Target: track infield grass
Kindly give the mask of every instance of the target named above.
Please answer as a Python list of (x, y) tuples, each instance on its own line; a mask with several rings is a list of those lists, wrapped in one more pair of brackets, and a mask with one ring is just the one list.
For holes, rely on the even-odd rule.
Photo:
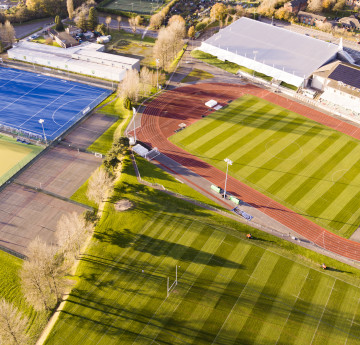
[[(285, 250), (276, 249), (274, 238), (269, 235), (254, 231), (255, 239), (251, 241), (245, 239), (244, 232), (250, 231), (247, 226), (213, 215), (209, 212), (150, 188), (137, 184), (130, 162), (126, 160), (121, 182), (116, 185), (115, 194), (105, 208), (103, 217), (95, 232), (94, 238), (86, 253), (82, 257), (76, 276), (78, 281), (45, 344), (263, 344), (357, 344), (360, 339), (360, 303), (359, 275), (356, 270), (342, 264), (341, 269), (334, 268), (330, 271), (323, 272), (317, 264)], [(136, 207), (124, 212), (116, 212), (113, 205), (118, 199), (131, 199)], [(176, 264), (178, 268), (178, 285), (166, 296), (166, 281), (169, 276), (171, 285), (174, 281)]]
[(0, 135), (0, 162), (1, 160), (0, 169), (0, 185), (7, 181), (7, 180), (30, 161), (38, 154), (42, 151), (42, 148), (34, 145), (29, 145), (17, 142), (16, 140), (8, 136)]
[(299, 115), (255, 96), (246, 95), (230, 103), (227, 107), (211, 114), (170, 138), (173, 143), (221, 170), (226, 171), (225, 157), (231, 159), (233, 164), (229, 169), (229, 174), (238, 180), (245, 183), (325, 228), (348, 239), (360, 224), (360, 211), (359, 207), (360, 189), (360, 142), (342, 133)]

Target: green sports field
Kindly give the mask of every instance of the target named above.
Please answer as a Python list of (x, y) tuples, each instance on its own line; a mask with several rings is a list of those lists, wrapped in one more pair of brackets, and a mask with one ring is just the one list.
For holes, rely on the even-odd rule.
[(130, 12), (148, 15), (153, 13), (155, 11), (160, 7), (161, 7), (164, 1), (162, 0), (157, 1), (147, 0), (114, 0), (103, 7), (105, 8), (127, 12)]
[(35, 157), (38, 153), (42, 151), (42, 148), (34, 145), (29, 145), (17, 142), (15, 139), (0, 134), (0, 162), (1, 160), (0, 169), (0, 186), (5, 182), (19, 170)]
[(360, 210), (359, 206), (360, 190), (360, 142), (348, 136), (257, 97), (247, 95), (232, 102), (229, 106), (210, 115), (171, 137), (170, 141), (224, 171), (226, 167), (225, 158), (230, 158), (234, 163), (229, 169), (229, 174), (276, 200), (329, 230), (344, 237), (349, 237), (360, 226)]
[[(115, 189), (115, 195), (105, 209), (104, 218), (96, 230), (93, 242), (84, 256), (76, 275), (78, 282), (68, 298), (66, 305), (45, 344), (219, 344), (223, 345), (238, 344), (358, 344), (360, 340), (360, 290), (358, 277), (346, 272), (348, 268), (336, 269), (325, 272), (321, 271), (319, 265), (287, 251), (277, 248), (273, 238), (266, 234), (254, 232), (256, 239), (248, 241), (243, 233), (250, 230), (244, 225), (224, 219), (225, 224), (209, 212), (155, 190), (137, 184), (128, 160), (120, 182)], [(112, 204), (122, 198), (130, 199), (136, 206), (127, 212), (116, 212)], [(166, 281), (170, 276), (170, 284), (174, 282), (176, 264), (178, 268), (178, 284), (167, 298)]]

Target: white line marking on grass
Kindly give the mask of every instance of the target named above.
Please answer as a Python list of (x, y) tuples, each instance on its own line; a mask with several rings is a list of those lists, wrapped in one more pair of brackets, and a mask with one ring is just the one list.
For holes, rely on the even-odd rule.
[[(356, 325), (360, 325), (360, 324), (354, 321), (357, 310), (359, 306), (360, 298), (358, 298), (357, 306), (356, 306), (353, 317), (351, 321), (350, 327), (349, 329), (349, 333), (344, 344), (345, 345), (347, 345), (347, 341), (348, 341), (351, 329), (353, 324), (355, 323)], [(350, 321), (349, 318), (348, 320)]]
[[(331, 179), (333, 183), (338, 182), (338, 180), (339, 180), (345, 175), (348, 170), (349, 169), (340, 169), (336, 171), (332, 174), (332, 178)], [(336, 176), (339, 175), (339, 177)], [(340, 171), (340, 175), (339, 173)]]
[(332, 294), (333, 289), (335, 285), (337, 279), (335, 279), (330, 292), (322, 313), (320, 318), (319, 319), (318, 324), (315, 331), (312, 339), (310, 343), (311, 344), (313, 344), (313, 342), (319, 327), (321, 323), (321, 321), (327, 307), (327, 305), (329, 301)]
[(267, 153), (272, 157), (279, 160), (285, 161), (289, 161), (298, 159), (302, 157), (303, 157), (303, 150), (301, 146), (297, 143), (296, 144), (295, 140), (287, 145), (286, 148), (290, 147), (292, 145), (297, 145), (298, 148), (296, 152), (287, 158), (283, 158), (277, 157), (281, 152), (281, 151), (277, 154), (275, 154), (275, 155), (271, 153), (271, 148), (269, 148), (269, 146), (272, 142), (277, 141), (279, 141), (277, 139), (273, 139), (266, 143), (265, 148)]
[(39, 87), (47, 81), (46, 79), (45, 81), (41, 83), (36, 85), (35, 87), (24, 94), (15, 100), (11, 103), (7, 105), (1, 109), (0, 108), (0, 112), (1, 112), (5, 109), (12, 105), (18, 101), (22, 98), (30, 93)]
[[(245, 291), (248, 284), (252, 278), (252, 274), (243, 288), (243, 289), (237, 299), (231, 310), (228, 314), (227, 318), (226, 318), (218, 332), (211, 345), (215, 343), (218, 337), (225, 325), (227, 321), (231, 314), (232, 314), (233, 310), (238, 303), (244, 291)], [(257, 268), (262, 260), (263, 259), (260, 259), (253, 270), (253, 272), (255, 272)], [(263, 254), (263, 255), (265, 254), (267, 250), (265, 250)], [(256, 279), (255, 277), (254, 279)]]
[[(131, 297), (130, 301), (127, 302), (126, 306), (135, 298), (137, 297), (138, 293), (136, 293), (132, 292), (128, 293), (124, 291), (126, 287), (132, 283), (132, 281), (129, 281), (127, 285), (123, 288), (123, 293), (127, 294), (133, 297)], [(118, 317), (121, 317), (122, 313), (121, 314), (117, 316), (109, 326), (107, 331), (103, 333), (101, 337), (96, 344), (98, 344), (107, 333), (107, 332), (112, 325)], [(156, 273), (162, 266), (162, 262), (168, 258), (168, 256), (165, 256), (158, 264), (156, 270), (152, 272), (152, 274)], [(187, 229), (191, 228), (191, 227), (195, 220), (194, 219), (184, 231), (183, 233), (178, 240), (178, 241), (187, 233)], [(142, 255), (144, 253), (140, 252), (139, 253), (131, 262), (136, 261), (137, 257)], [(176, 221), (173, 225), (176, 225), (181, 222)], [(117, 336), (120, 336), (126, 330), (124, 329), (122, 333)], [(149, 319), (148, 324), (152, 319), (153, 318)], [(133, 321), (129, 324), (131, 325), (134, 321)], [(179, 279), (184, 275), (182, 274)], [(162, 303), (167, 299), (165, 297), (165, 299)], [(145, 325), (143, 329), (146, 327)], [(175, 337), (177, 338), (178, 337), (174, 336)]]
[[(166, 301), (167, 299), (167, 297), (166, 297), (150, 318), (148, 323), (144, 326), (142, 330), (138, 335), (136, 339), (134, 340), (133, 344), (136, 344), (136, 341), (154, 317), (158, 311)], [(179, 300), (179, 301), (175, 309), (174, 308), (171, 315), (173, 315), (176, 311), (180, 304), (181, 304), (182, 300), (185, 300), (186, 296)], [(179, 280), (182, 278), (182, 277), (188, 270), (191, 265), (192, 264), (189, 264), (185, 271), (182, 273)], [(195, 278), (194, 280), (191, 285), (190, 285), (186, 291), (187, 294), (194, 284), (196, 280)], [(223, 235), (225, 235), (220, 243), (217, 247), (217, 249), (219, 248), (226, 237), (226, 234)], [(216, 250), (214, 252), (209, 259), (208, 262), (210, 262), (215, 254)], [(176, 338), (177, 338), (183, 342), (188, 344), (189, 343), (185, 341), (180, 339), (174, 335), (172, 335)], [(210, 238), (212, 236), (209, 236), (209, 240)], [(200, 273), (201, 274), (202, 270)]]
[(49, 106), (65, 95), (67, 93), (72, 90), (75, 86), (73, 86), (65, 92), (54, 99), (52, 101), (42, 108), (37, 112), (30, 117), (18, 126), (21, 128), (26, 122), (30, 121), (30, 120), (41, 112)]

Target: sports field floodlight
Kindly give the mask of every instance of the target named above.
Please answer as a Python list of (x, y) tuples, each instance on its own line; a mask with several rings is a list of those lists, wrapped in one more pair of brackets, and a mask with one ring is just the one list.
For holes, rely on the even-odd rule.
[(229, 165), (231, 165), (234, 163), (229, 159), (227, 158), (223, 160), (227, 163), (227, 165), (226, 176), (225, 181), (224, 196), (224, 200), (226, 197), (226, 191), (227, 183), (228, 169)]
[(43, 133), (46, 145), (47, 145), (47, 138), (46, 137), (43, 122), (44, 124), (44, 119), (39, 119), (39, 122), (42, 126)]

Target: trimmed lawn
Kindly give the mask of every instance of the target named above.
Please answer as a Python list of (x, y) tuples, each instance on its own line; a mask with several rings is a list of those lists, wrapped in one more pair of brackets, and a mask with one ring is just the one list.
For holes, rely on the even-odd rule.
[[(137, 183), (131, 163), (126, 158), (121, 180), (116, 186), (114, 195), (106, 207), (93, 239), (86, 253), (81, 256), (81, 262), (77, 272), (78, 283), (72, 291), (60, 316), (45, 344), (213, 344), (341, 344), (358, 344), (360, 337), (360, 326), (356, 321), (360, 316), (360, 306), (359, 271), (330, 259), (325, 262), (334, 269), (325, 272), (321, 270), (319, 263), (324, 260), (322, 256), (252, 229), (255, 239), (251, 242), (244, 237), (250, 228), (197, 207)], [(128, 199), (134, 204), (134, 208), (124, 212), (115, 212), (114, 203), (121, 199)], [(167, 296), (167, 278), (174, 284), (176, 265), (178, 269), (178, 283)], [(296, 250), (316, 258), (316, 263), (295, 254)], [(290, 253), (285, 248), (294, 249)]]
[(207, 79), (210, 79), (214, 77), (214, 75), (205, 71), (198, 69), (194, 69), (180, 82), (183, 83), (187, 83), (194, 82)]
[(229, 174), (331, 231), (348, 238), (360, 225), (360, 210), (358, 206), (360, 194), (360, 146), (359, 141), (341, 133), (257, 97), (247, 95), (235, 101), (225, 108), (213, 113), (184, 130), (172, 136), (169, 140), (225, 172), (226, 167), (225, 158), (231, 159), (234, 163), (229, 170)]

